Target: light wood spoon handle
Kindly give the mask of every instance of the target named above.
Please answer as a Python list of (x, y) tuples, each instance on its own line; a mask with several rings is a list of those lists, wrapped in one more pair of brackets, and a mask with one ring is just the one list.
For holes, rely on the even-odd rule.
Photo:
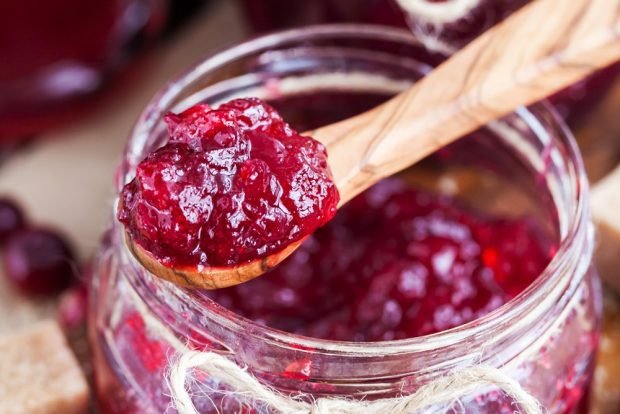
[(308, 133), (327, 146), (330, 164), (343, 204), (382, 178), (389, 176), (409, 166), (447, 144), (495, 119), (502, 117), (519, 107), (538, 101), (582, 79), (592, 72), (620, 59), (620, 0), (538, 0), (525, 7), (502, 23), (484, 34), (412, 87), (384, 104), (364, 114)]

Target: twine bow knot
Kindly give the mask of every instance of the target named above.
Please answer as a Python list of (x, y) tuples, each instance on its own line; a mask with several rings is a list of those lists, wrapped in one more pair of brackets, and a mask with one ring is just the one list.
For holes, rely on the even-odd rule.
[(188, 377), (193, 369), (198, 368), (206, 372), (231, 388), (232, 392), (257, 401), (274, 412), (285, 414), (415, 414), (432, 407), (451, 403), (483, 386), (496, 386), (514, 400), (524, 414), (542, 414), (543, 410), (537, 400), (516, 381), (497, 368), (482, 365), (470, 367), (440, 378), (419, 388), (415, 393), (398, 397), (367, 401), (322, 397), (314, 400), (306, 395), (288, 396), (260, 382), (247, 370), (221, 355), (211, 352), (185, 351), (172, 366), (169, 379), (173, 403), (179, 414), (198, 414), (187, 387)]

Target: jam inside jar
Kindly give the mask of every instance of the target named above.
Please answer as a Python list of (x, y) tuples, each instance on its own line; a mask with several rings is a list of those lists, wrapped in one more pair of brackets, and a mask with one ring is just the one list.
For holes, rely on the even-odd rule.
[[(381, 183), (351, 203), (333, 221), (316, 235), (315, 245), (306, 246), (273, 274), (230, 290), (211, 292), (183, 289), (151, 276), (132, 258), (124, 243), (122, 226), (114, 221), (95, 261), (89, 329), (94, 352), (97, 399), (101, 413), (150, 413), (175, 412), (168, 386), (169, 364), (184, 350), (216, 352), (246, 369), (263, 383), (283, 393), (304, 393), (316, 398), (381, 399), (409, 394), (441, 377), (479, 365), (495, 367), (514, 380), (553, 414), (585, 413), (599, 329), (601, 299), (598, 279), (591, 260), (593, 237), (587, 201), (587, 182), (574, 141), (553, 110), (543, 104), (521, 109), (442, 150), (407, 171)], [(408, 32), (396, 29), (341, 25), (309, 28), (260, 37), (210, 57), (162, 90), (146, 109), (134, 129), (117, 177), (117, 190), (133, 177), (138, 161), (165, 142), (164, 114), (202, 102), (214, 105), (237, 97), (256, 96), (270, 101), (294, 127), (303, 130), (342, 119), (379, 104), (426, 74), (441, 57), (428, 54)], [(196, 369), (187, 385), (198, 413), (269, 413), (274, 411), (246, 394), (237, 394), (206, 371)], [(431, 407), (439, 412), (512, 413), (520, 407), (496, 386), (481, 386), (452, 405)], [(435, 280), (425, 286), (408, 277), (407, 290), (427, 301), (411, 303), (397, 297), (395, 276), (418, 271)], [(462, 275), (479, 278), (468, 286), (438, 282), (438, 277), (455, 278), (457, 264)], [(454, 296), (466, 292), (474, 299), (451, 314), (445, 303), (464, 303)], [(394, 321), (417, 311), (420, 317), (406, 329)], [(501, 290), (486, 290), (490, 279)], [(414, 227), (401, 226), (407, 219)]]

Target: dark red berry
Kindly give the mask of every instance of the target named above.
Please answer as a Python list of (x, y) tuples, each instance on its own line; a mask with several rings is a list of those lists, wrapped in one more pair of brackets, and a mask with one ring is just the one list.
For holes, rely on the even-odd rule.
[(25, 222), (22, 211), (15, 202), (7, 198), (0, 198), (0, 244), (6, 242), (7, 238), (24, 227)]
[(166, 118), (170, 137), (167, 145), (150, 154), (138, 166), (135, 179), (125, 186), (122, 192), (118, 215), (134, 240), (166, 266), (227, 266), (243, 263), (270, 255), (303, 238), (334, 217), (339, 197), (326, 161), (326, 147), (311, 138), (302, 136), (289, 127), (274, 109), (258, 99), (237, 99), (213, 109), (206, 105), (197, 105), (180, 114), (169, 114)]
[(53, 231), (41, 229), (27, 229), (16, 233), (7, 240), (3, 253), (5, 274), (12, 283), (23, 293), (29, 295), (51, 295), (59, 292), (69, 287), (74, 280), (73, 268), (74, 256), (72, 251), (68, 244), (63, 238)]

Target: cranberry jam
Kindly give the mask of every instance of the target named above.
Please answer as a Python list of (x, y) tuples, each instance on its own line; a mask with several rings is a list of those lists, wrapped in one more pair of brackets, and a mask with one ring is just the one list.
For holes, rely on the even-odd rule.
[(553, 245), (539, 234), (529, 219), (505, 220), (486, 217), (467, 208), (453, 198), (410, 189), (403, 179), (387, 179), (374, 186), (342, 208), (334, 220), (311, 236), (297, 251), (275, 270), (241, 286), (215, 291), (211, 297), (227, 307), (247, 317), (273, 327), (304, 335), (328, 339), (350, 341), (376, 341), (409, 338), (443, 331), (480, 317), (502, 305), (524, 290), (544, 269), (554, 251)]
[[(257, 99), (237, 99), (213, 109), (202, 103), (177, 114), (166, 115), (169, 142), (146, 157), (138, 166), (135, 178), (123, 188), (118, 215), (133, 239), (167, 266), (230, 266), (267, 256), (311, 234), (300, 249), (272, 272), (242, 286), (219, 290), (212, 297), (227, 307), (251, 319), (270, 326), (303, 335), (342, 341), (373, 341), (402, 339), (440, 332), (481, 317), (518, 295), (543, 271), (556, 247), (541, 237), (528, 219), (502, 220), (477, 214), (453, 199), (410, 189), (402, 179), (385, 179), (341, 209), (337, 218), (311, 236), (312, 232), (333, 218), (339, 198), (327, 165), (325, 149), (320, 143), (296, 133), (294, 129), (323, 126), (326, 120), (305, 118), (302, 105), (310, 96), (275, 102), (284, 112), (295, 112), (300, 125), (289, 126), (272, 107)], [(332, 115), (334, 122), (349, 115), (343, 112)], [(347, 106), (347, 95), (338, 97)]]
[(339, 197), (328, 167), (325, 147), (311, 138), (302, 136), (285, 123), (274, 109), (258, 99), (237, 99), (213, 109), (203, 104), (197, 105), (177, 115), (171, 113), (164, 118), (168, 126), (169, 139), (167, 144), (150, 154), (139, 165), (134, 179), (124, 187), (119, 205), (118, 219), (125, 225), (133, 241), (138, 243), (163, 264), (170, 267), (233, 266), (268, 256), (307, 236), (334, 216)]
[[(376, 341), (409, 338), (439, 332), (473, 320), (495, 309), (516, 296), (531, 284), (547, 265), (556, 249), (555, 244), (544, 236), (530, 218), (500, 219), (477, 212), (453, 198), (411, 188), (406, 174), (382, 181), (341, 208), (334, 219), (316, 232), (290, 257), (269, 273), (244, 284), (210, 293), (212, 298), (228, 308), (259, 323), (298, 334), (333, 340), (356, 341)], [(303, 107), (320, 108), (324, 106), (361, 111), (383, 100), (379, 95), (363, 98), (333, 93), (325, 96), (299, 96), (273, 102), (283, 114), (291, 114), (294, 129), (311, 129), (326, 124), (326, 117), (314, 111), (304, 112)], [(329, 122), (334, 122), (353, 114), (342, 109), (330, 112)], [(357, 100), (357, 106), (346, 102)]]
[[(135, 261), (123, 241), (124, 226), (115, 220), (93, 264), (93, 278), (89, 306), (89, 334), (93, 348), (96, 396), (101, 414), (146, 414), (178, 411), (170, 397), (170, 373), (179, 356), (188, 351), (218, 353), (284, 395), (308, 394), (308, 402), (319, 398), (376, 399), (409, 395), (439, 378), (481, 365), (496, 368), (534, 397), (551, 414), (585, 414), (600, 323), (600, 287), (591, 260), (593, 240), (589, 219), (587, 183), (575, 144), (557, 115), (544, 105), (535, 105), (495, 122), (401, 174), (381, 182), (340, 208), (332, 220), (314, 232), (293, 255), (270, 273), (237, 287), (214, 291), (183, 288), (153, 276)], [(268, 101), (292, 127), (302, 132), (359, 113), (384, 101), (428, 71), (401, 52), (416, 41), (407, 33), (387, 28), (339, 28), (301, 30), (253, 40), (205, 61), (163, 91), (147, 107), (132, 134), (117, 180), (117, 191), (134, 178), (138, 163), (168, 140), (165, 113), (181, 111), (203, 101), (213, 107), (236, 96), (259, 96)], [(203, 366), (189, 371), (185, 384), (197, 413), (273, 413), (260, 400), (229, 386)], [(516, 402), (492, 384), (457, 396), (455, 406), (432, 405), (428, 411), (444, 413), (512, 414), (520, 409)], [(378, 39), (397, 47), (385, 50), (373, 47)]]

